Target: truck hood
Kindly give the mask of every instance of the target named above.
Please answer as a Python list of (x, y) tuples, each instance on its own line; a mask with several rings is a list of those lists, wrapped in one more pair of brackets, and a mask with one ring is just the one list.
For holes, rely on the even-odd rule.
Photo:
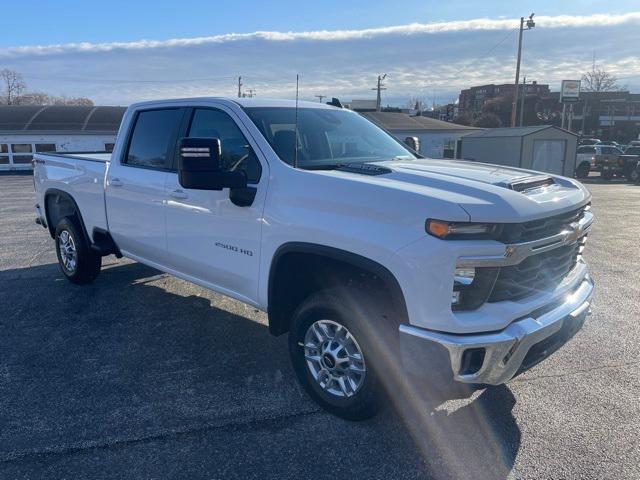
[(589, 202), (591, 196), (587, 189), (578, 182), (569, 178), (538, 172), (496, 165), (464, 161), (424, 159), (407, 161), (396, 160), (371, 164), (378, 169), (359, 171), (355, 169), (341, 172), (338, 170), (331, 173), (349, 176), (360, 181), (381, 182), (389, 187), (406, 190), (447, 201), (456, 203), (468, 213), (470, 221), (519, 222), (541, 218), (574, 209)]

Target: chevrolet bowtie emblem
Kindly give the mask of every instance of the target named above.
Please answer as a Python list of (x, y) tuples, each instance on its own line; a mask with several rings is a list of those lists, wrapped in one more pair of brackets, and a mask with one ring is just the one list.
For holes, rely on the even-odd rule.
[(565, 243), (570, 244), (574, 243), (583, 235), (584, 231), (581, 225), (576, 222), (567, 225), (567, 235), (565, 238)]

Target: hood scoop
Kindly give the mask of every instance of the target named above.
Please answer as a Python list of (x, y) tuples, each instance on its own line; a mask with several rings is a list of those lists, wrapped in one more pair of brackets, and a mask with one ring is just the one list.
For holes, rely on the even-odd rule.
[(336, 170), (366, 175), (374, 176), (392, 173), (392, 170), (386, 167), (372, 164), (364, 163), (352, 163), (341, 166)]
[(543, 176), (533, 176), (517, 179), (508, 183), (501, 183), (500, 185), (506, 188), (525, 194), (525, 195), (532, 194), (540, 190), (548, 188), (558, 184), (556, 182), (552, 177), (541, 175)]

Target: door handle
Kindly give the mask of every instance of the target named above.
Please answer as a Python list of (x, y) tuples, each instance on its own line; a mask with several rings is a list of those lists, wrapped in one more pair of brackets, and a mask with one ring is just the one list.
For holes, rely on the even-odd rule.
[(182, 190), (178, 189), (170, 192), (170, 196), (175, 199), (186, 199), (188, 198), (188, 194)]
[(118, 178), (113, 178), (109, 181), (109, 185), (115, 187), (120, 187), (124, 185), (124, 183)]

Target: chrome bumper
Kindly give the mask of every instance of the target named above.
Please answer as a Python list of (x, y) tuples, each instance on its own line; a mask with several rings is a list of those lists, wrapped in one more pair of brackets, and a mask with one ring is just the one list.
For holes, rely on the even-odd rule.
[[(458, 382), (497, 385), (505, 382), (544, 359), (568, 340), (581, 328), (590, 309), (593, 287), (593, 281), (588, 276), (561, 303), (548, 311), (532, 315), (513, 322), (502, 331), (478, 334), (453, 334), (431, 331), (405, 324), (400, 325), (400, 342), (403, 363), (406, 369), (418, 374), (437, 369), (443, 370), (435, 373), (438, 380), (452, 379)], [(469, 373), (465, 363), (465, 352), (473, 350), (484, 353), (480, 365)]]

